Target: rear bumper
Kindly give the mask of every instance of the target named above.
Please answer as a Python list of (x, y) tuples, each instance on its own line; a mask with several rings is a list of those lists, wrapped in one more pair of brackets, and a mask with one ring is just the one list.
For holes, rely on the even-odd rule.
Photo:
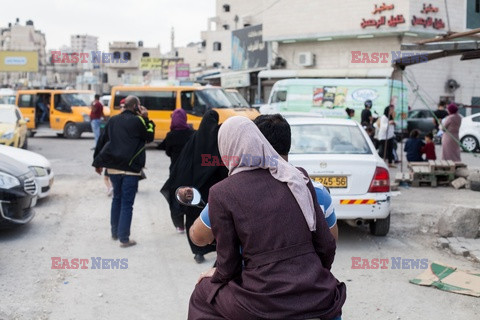
[(332, 199), (334, 206), (336, 215), (338, 220), (362, 219), (366, 220), (375, 219), (385, 219), (390, 213), (391, 197), (390, 193), (368, 193), (360, 196), (352, 196), (332, 195)]

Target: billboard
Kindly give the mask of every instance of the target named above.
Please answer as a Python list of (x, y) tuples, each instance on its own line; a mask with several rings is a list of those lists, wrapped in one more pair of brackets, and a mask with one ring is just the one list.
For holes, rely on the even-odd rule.
[(0, 72), (38, 72), (38, 52), (34, 51), (0, 51)]
[(241, 70), (266, 67), (268, 63), (268, 52), (266, 43), (263, 40), (263, 29), (262, 25), (258, 25), (232, 31), (232, 70)]

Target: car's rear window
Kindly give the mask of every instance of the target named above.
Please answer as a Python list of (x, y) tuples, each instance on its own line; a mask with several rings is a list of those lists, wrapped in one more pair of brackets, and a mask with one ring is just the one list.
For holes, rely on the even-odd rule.
[(356, 126), (315, 124), (309, 124), (307, 125), (291, 125), (291, 131), (292, 143), (290, 153), (293, 154), (373, 154), (360, 128)]

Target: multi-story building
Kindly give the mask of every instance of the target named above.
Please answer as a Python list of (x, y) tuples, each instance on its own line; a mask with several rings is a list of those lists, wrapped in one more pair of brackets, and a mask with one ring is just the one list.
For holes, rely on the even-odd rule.
[(70, 46), (73, 52), (84, 52), (97, 51), (98, 49), (98, 37), (85, 34), (83, 35), (78, 34), (76, 35), (71, 35), (71, 44)]
[(150, 58), (159, 59), (163, 57), (160, 51), (160, 46), (156, 47), (144, 47), (142, 41), (137, 42), (119, 41), (109, 43), (110, 62), (104, 62), (102, 67), (106, 70), (108, 81), (108, 87), (110, 88), (115, 85), (132, 84), (140, 85), (149, 83), (153, 80), (167, 78), (168, 74), (168, 66), (156, 66), (152, 64), (146, 67), (141, 66), (142, 58)]
[(17, 18), (15, 23), (9, 23), (7, 28), (0, 28), (0, 51), (13, 51), (30, 52), (35, 53), (38, 60), (38, 67), (36, 72), (17, 72), (13, 71), (9, 72), (0, 72), (0, 83), (4, 86), (38, 86), (43, 83), (42, 74), (45, 74), (46, 62), (46, 57), (45, 44), (46, 46), (45, 34), (40, 31), (35, 29), (33, 20), (28, 20), (25, 25), (21, 25), (19, 19)]

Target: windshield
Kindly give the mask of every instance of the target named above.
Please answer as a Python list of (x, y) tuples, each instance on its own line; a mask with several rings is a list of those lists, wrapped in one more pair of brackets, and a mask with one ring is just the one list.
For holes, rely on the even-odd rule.
[(316, 124), (307, 125), (291, 125), (291, 131), (292, 143), (290, 153), (295, 154), (371, 154), (372, 152), (363, 134), (357, 126), (336, 125)]
[(230, 101), (223, 89), (216, 88), (214, 89), (210, 89), (200, 90), (199, 92), (199, 96), (201, 96), (207, 103), (209, 107), (214, 108), (234, 108), (234, 104)]
[(16, 123), (17, 119), (17, 118), (14, 112), (10, 109), (0, 109), (0, 123)]
[(62, 102), (63, 102), (69, 106), (90, 106), (94, 99), (94, 94), (86, 93), (70, 93), (66, 94), (60, 94), (61, 98)]
[(4, 95), (0, 96), (0, 104), (15, 104), (16, 96), (14, 95)]
[(249, 108), (250, 106), (248, 103), (240, 93), (235, 91), (225, 91), (225, 92), (235, 106), (236, 107)]

